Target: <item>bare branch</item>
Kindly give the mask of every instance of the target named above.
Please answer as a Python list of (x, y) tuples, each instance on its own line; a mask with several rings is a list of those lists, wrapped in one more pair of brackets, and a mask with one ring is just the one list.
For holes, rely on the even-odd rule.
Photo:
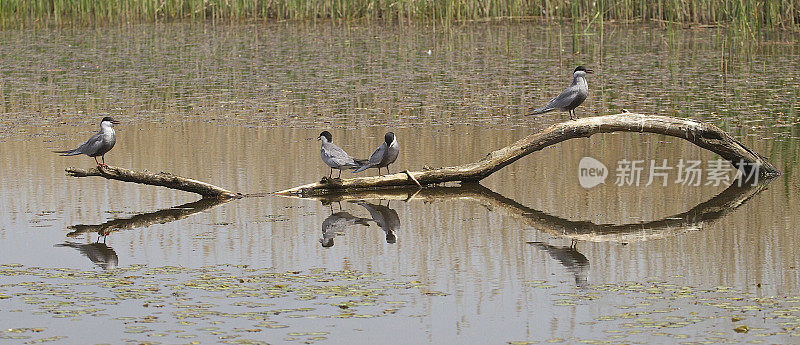
[(204, 198), (242, 198), (241, 194), (235, 193), (214, 185), (192, 179), (179, 176), (164, 172), (154, 173), (147, 171), (137, 171), (111, 166), (104, 167), (95, 167), (88, 170), (72, 167), (66, 169), (68, 175), (75, 177), (99, 176), (103, 178), (135, 183), (159, 186), (200, 194)]

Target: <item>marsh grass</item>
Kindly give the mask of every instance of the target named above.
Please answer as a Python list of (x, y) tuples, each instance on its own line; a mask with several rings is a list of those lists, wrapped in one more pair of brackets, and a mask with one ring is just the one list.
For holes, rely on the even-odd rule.
[(612, 0), (318, 0), (314, 1), (306, 0), (0, 0), (0, 24), (4, 27), (44, 24), (120, 24), (144, 21), (197, 20), (229, 21), (255, 20), (375, 20), (401, 22), (431, 22), (447, 25), (471, 20), (540, 18), (566, 20), (587, 25), (591, 23), (600, 24), (611, 21), (652, 21), (664, 23), (698, 24), (731, 26), (741, 31), (754, 32), (764, 29), (797, 29), (800, 25), (800, 0)]

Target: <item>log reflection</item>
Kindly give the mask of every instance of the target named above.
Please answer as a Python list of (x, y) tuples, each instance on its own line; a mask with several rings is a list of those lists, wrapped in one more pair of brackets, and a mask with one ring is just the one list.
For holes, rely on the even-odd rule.
[(147, 227), (154, 224), (163, 224), (179, 220), (204, 211), (235, 199), (205, 198), (197, 201), (153, 212), (138, 214), (128, 218), (119, 218), (108, 221), (101, 224), (91, 225), (80, 224), (67, 227), (73, 231), (66, 235), (70, 237), (74, 237), (84, 233), (96, 232), (101, 236), (105, 236), (115, 231), (130, 229)]
[(758, 185), (745, 184), (739, 186), (737, 181), (714, 197), (684, 212), (653, 221), (622, 224), (597, 224), (587, 221), (573, 221), (528, 207), (478, 184), (471, 184), (455, 187), (440, 187), (362, 191), (322, 196), (313, 196), (308, 198), (327, 202), (349, 200), (382, 199), (431, 201), (445, 199), (458, 199), (475, 201), (491, 210), (513, 218), (526, 225), (555, 236), (575, 240), (598, 242), (620, 242), (624, 243), (649, 240), (667, 237), (698, 230), (722, 218), (742, 205), (755, 195), (763, 191), (771, 180), (764, 180)]

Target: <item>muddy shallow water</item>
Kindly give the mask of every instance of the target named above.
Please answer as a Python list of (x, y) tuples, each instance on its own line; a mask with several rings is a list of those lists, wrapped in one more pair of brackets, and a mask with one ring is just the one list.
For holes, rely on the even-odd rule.
[[(77, 343), (302, 342), (355, 343), (487, 343), (551, 341), (676, 342), (797, 342), (800, 331), (800, 264), (798, 159), (800, 92), (798, 37), (768, 34), (757, 44), (746, 44), (718, 29), (669, 33), (650, 27), (617, 27), (581, 36), (575, 46), (569, 29), (528, 24), (474, 25), (443, 31), (430, 28), (273, 25), (214, 26), (171, 24), (105, 29), (43, 29), (0, 32), (0, 177), (6, 187), (0, 190), (0, 342), (56, 341)], [(615, 113), (623, 110), (694, 118), (715, 123), (773, 162), (785, 174), (769, 183), (740, 188), (708, 183), (709, 164), (719, 157), (676, 138), (625, 133), (572, 140), (535, 153), (490, 176), (477, 187), (448, 186), (419, 192), (402, 190), (331, 200), (284, 198), (266, 193), (317, 180), (329, 171), (319, 159), (318, 132), (330, 129), (335, 142), (357, 157), (369, 156), (387, 130), (395, 131), (403, 151), (391, 171), (467, 163), (567, 117), (559, 112), (526, 117), (527, 108), (547, 101), (565, 86), (576, 64), (591, 66), (589, 99), (578, 110), (579, 117)], [(219, 204), (199, 202), (194, 194), (100, 179), (67, 177), (62, 170), (68, 166), (91, 167), (94, 161), (87, 156), (61, 157), (49, 151), (74, 147), (96, 131), (100, 117), (117, 117), (117, 146), (106, 156), (108, 164), (185, 175), (255, 196)], [(592, 157), (609, 168), (606, 182), (587, 190), (579, 184), (578, 169), (582, 157)], [(700, 161), (704, 174), (699, 187), (675, 182), (680, 161)], [(616, 184), (618, 163), (642, 160), (640, 186)], [(665, 187), (659, 177), (648, 186), (649, 162), (664, 162), (671, 166)]]

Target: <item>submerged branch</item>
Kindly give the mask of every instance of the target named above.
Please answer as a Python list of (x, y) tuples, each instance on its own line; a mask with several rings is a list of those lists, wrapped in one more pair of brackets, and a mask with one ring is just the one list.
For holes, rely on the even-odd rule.
[(645, 132), (666, 135), (684, 139), (702, 148), (712, 151), (730, 162), (746, 176), (757, 174), (760, 180), (780, 175), (779, 171), (762, 156), (746, 147), (715, 125), (700, 122), (695, 120), (662, 116), (654, 116), (630, 113), (621, 114), (583, 118), (552, 125), (543, 131), (528, 136), (508, 146), (492, 152), (479, 161), (458, 166), (412, 172), (408, 171), (389, 175), (344, 179), (324, 179), (320, 182), (308, 184), (277, 192), (280, 195), (319, 195), (331, 193), (335, 191), (352, 191), (361, 189), (434, 185), (449, 182), (477, 182), (506, 166), (529, 154), (570, 139), (579, 138), (586, 138), (599, 133), (626, 132)]
[(103, 178), (135, 183), (159, 186), (200, 194), (204, 198), (242, 198), (241, 194), (232, 192), (217, 186), (196, 180), (179, 176), (164, 172), (154, 173), (147, 171), (136, 171), (118, 167), (110, 166), (103, 167), (99, 166), (88, 170), (72, 167), (65, 169), (69, 176), (78, 177), (99, 176)]

